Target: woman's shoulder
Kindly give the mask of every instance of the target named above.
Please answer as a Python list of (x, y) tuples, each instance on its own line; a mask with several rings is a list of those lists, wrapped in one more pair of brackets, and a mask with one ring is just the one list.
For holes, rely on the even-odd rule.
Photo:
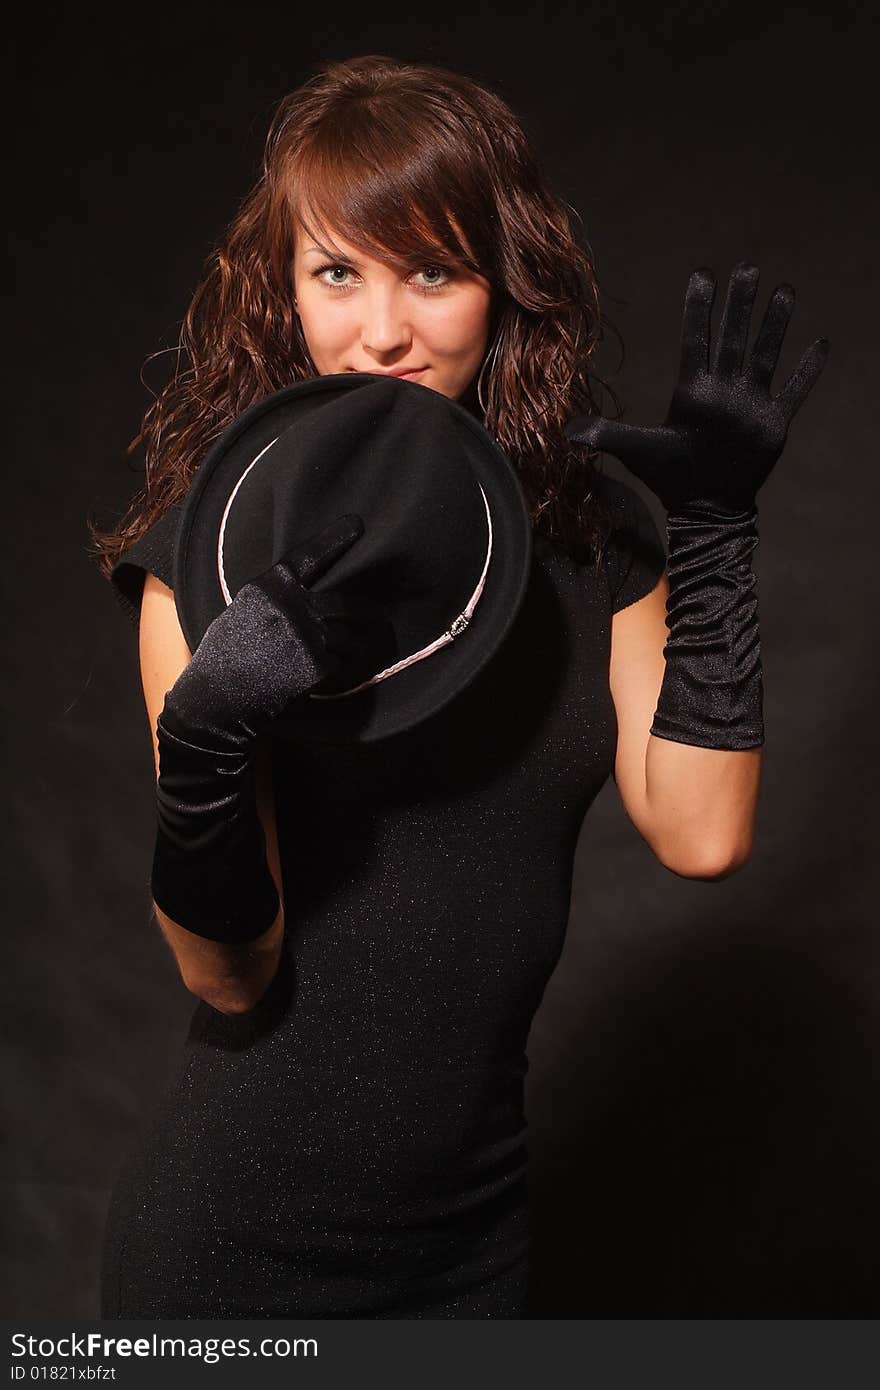
[(147, 528), (142, 534), (117, 557), (110, 574), (110, 581), (113, 592), (127, 616), (136, 625), (139, 621), (146, 573), (152, 573), (169, 588), (173, 587), (174, 552), (183, 503), (178, 502), (166, 508)]
[(643, 521), (646, 514), (650, 517), (651, 507), (642, 492), (630, 481), (607, 473), (596, 471), (593, 481), (593, 495), (597, 503), (608, 514), (612, 531), (626, 533), (638, 528)]
[(647, 491), (643, 492), (628, 481), (606, 474), (597, 474), (597, 494), (607, 514), (610, 527), (602, 561), (612, 601), (612, 611), (616, 612), (643, 597), (655, 587), (666, 566), (666, 551), (660, 529), (666, 530), (661, 511), (655, 516), (659, 503), (649, 503)]
[[(666, 565), (666, 552), (661, 536), (662, 523), (655, 518), (655, 509), (636, 486), (613, 475), (596, 471), (591, 484), (592, 511), (591, 518), (596, 524), (594, 533), (585, 526), (583, 534), (564, 540), (555, 538), (538, 529), (533, 530), (534, 549), (540, 557), (564, 556), (595, 582), (605, 585), (613, 613), (646, 595), (656, 584)], [(600, 539), (597, 561), (597, 533)]]

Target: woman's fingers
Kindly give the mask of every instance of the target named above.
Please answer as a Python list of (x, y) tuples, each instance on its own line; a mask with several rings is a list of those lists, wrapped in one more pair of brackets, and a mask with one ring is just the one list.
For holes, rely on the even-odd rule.
[(587, 443), (596, 450), (613, 455), (628, 466), (633, 459), (646, 461), (667, 451), (672, 431), (660, 426), (648, 427), (629, 424), (598, 417), (579, 417), (571, 421), (564, 429), (568, 437)]
[(337, 518), (303, 542), (298, 543), (283, 558), (301, 584), (309, 585), (322, 576), (363, 534), (365, 529), (363, 520), (358, 514), (352, 513)]
[(644, 428), (615, 421), (599, 416), (586, 416), (573, 419), (565, 428), (565, 432), (569, 438), (585, 443), (595, 450), (611, 454), (624, 460), (625, 454), (637, 447), (644, 448)]
[(680, 375), (683, 380), (708, 371), (711, 316), (716, 289), (714, 272), (708, 267), (700, 267), (692, 272), (686, 291), (681, 333)]
[(785, 333), (793, 311), (795, 300), (795, 290), (789, 283), (776, 286), (768, 305), (749, 360), (748, 374), (755, 383), (769, 392), (770, 383), (778, 361)]
[(774, 405), (780, 406), (789, 421), (803, 403), (824, 368), (830, 349), (830, 341), (826, 338), (819, 338), (804, 353), (797, 367), (790, 377), (785, 386), (773, 400)]
[(377, 669), (390, 663), (389, 644), (394, 644), (394, 633), (388, 612), (384, 606), (368, 597), (346, 593), (332, 589), (311, 592), (311, 602), (322, 623), (329, 647), (341, 660), (358, 661), (373, 655)]
[(734, 267), (729, 280), (727, 296), (716, 342), (713, 363), (713, 371), (722, 375), (735, 375), (741, 371), (748, 340), (752, 312), (760, 276), (758, 268), (742, 260)]
[(599, 415), (582, 415), (571, 418), (564, 426), (564, 433), (569, 439), (586, 444), (591, 448), (599, 450), (602, 446), (598, 441), (603, 429), (609, 422)]

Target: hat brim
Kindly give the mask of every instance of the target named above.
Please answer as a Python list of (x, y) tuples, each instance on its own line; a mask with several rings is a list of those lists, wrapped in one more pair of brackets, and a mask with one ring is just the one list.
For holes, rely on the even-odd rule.
[[(475, 477), (485, 491), (493, 520), (493, 548), (483, 593), (466, 630), (445, 647), (357, 693), (329, 701), (299, 696), (271, 729), (272, 735), (294, 740), (340, 743), (380, 741), (414, 728), (445, 707), (472, 682), (500, 647), (516, 618), (526, 592), (532, 561), (532, 528), (523, 492), (512, 463), (479, 422), (456, 402), (443, 398), (462, 434)], [(224, 504), (246, 462), (314, 405), (323, 393), (337, 393), (387, 384), (388, 378), (372, 373), (346, 373), (318, 377), (286, 387), (251, 406), (216, 440), (197, 471), (183, 505), (174, 558), (173, 588), (180, 623), (191, 652), (195, 650), (210, 624), (226, 605), (214, 560)], [(357, 502), (367, 532), (370, 528), (370, 506), (381, 511), (382, 497)], [(416, 393), (432, 389), (414, 382), (396, 381), (397, 389)]]

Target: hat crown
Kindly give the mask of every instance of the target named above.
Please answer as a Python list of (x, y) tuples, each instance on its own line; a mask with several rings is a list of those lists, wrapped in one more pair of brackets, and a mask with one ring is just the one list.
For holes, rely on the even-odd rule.
[(218, 566), (228, 600), (245, 584), (337, 516), (353, 511), (364, 518), (365, 534), (313, 585), (316, 590), (339, 588), (378, 600), (390, 611), (401, 654), (416, 650), (441, 633), (462, 612), (482, 574), (489, 538), (486, 505), (460, 429), (437, 393), (416, 385), (414, 393), (396, 391), (394, 379), (375, 378), (375, 385), (340, 396), (321, 395), (316, 408), (287, 422), (272, 441), (260, 448), (231, 488), (218, 548)]
[(380, 605), (390, 617), (390, 636), (384, 635), (381, 668), (349, 690), (297, 699), (272, 729), (275, 736), (329, 742), (374, 742), (418, 725), (465, 688), (489, 660), (511, 626), (527, 589), (532, 553), (531, 525), (523, 493), (511, 462), (479, 422), (459, 404), (420, 384), (378, 374), (344, 373), (302, 381), (262, 399), (234, 421), (215, 442), (193, 479), (181, 517), (174, 563), (174, 590), (181, 627), (192, 651), (209, 625), (245, 584), (342, 515), (354, 513), (363, 518), (364, 534), (313, 582), (315, 592), (332, 588)]

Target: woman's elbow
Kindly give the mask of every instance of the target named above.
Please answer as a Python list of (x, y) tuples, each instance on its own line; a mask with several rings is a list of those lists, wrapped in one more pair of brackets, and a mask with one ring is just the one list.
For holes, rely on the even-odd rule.
[(713, 882), (728, 878), (743, 868), (750, 860), (752, 849), (751, 842), (714, 842), (704, 837), (691, 844), (670, 846), (654, 845), (654, 852), (659, 861), (671, 872), (681, 877)]
[(276, 973), (279, 964), (284, 934), (284, 911), (282, 902), (273, 924), (258, 937), (238, 943), (224, 943), (200, 936), (174, 922), (153, 903), (156, 919), (175, 959), (182, 983), (190, 994), (222, 1013), (239, 1014), (248, 1012), (260, 999)]
[(188, 991), (221, 1013), (235, 1015), (248, 1013), (261, 999), (276, 975), (280, 962), (283, 931), (276, 928), (249, 945), (251, 949), (234, 965), (208, 973), (202, 971), (181, 973), (181, 977)]
[(181, 979), (189, 993), (219, 1012), (234, 1015), (248, 1012), (254, 1005), (259, 996), (254, 989), (242, 982), (226, 982), (214, 980), (194, 979), (181, 973)]

